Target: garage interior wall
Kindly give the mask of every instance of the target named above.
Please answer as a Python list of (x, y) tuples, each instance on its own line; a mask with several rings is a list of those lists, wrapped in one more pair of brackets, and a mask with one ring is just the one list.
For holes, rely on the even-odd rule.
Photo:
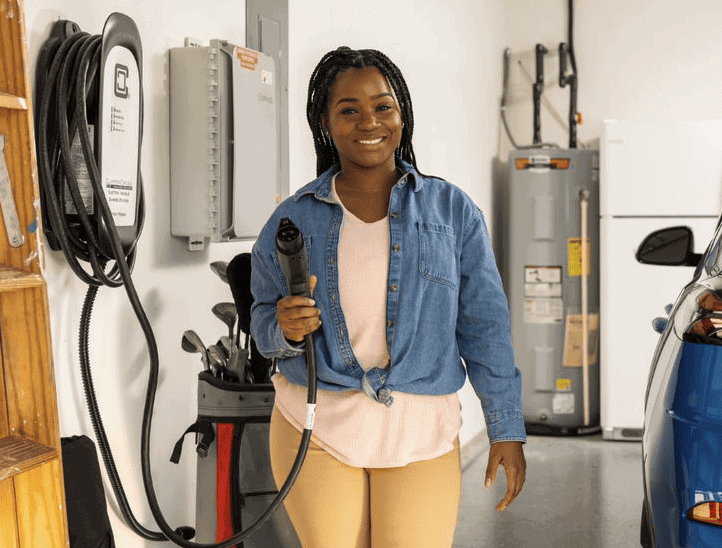
[[(325, 52), (340, 45), (383, 50), (399, 65), (409, 84), (416, 118), (414, 144), (420, 170), (443, 177), (465, 190), (486, 213), (498, 257), (504, 256), (505, 182), (503, 164), (510, 145), (499, 129), (498, 105), (501, 92), (502, 52), (506, 46), (516, 50), (532, 49), (537, 42), (553, 45), (566, 40), (566, 0), (396, 0), (392, 2), (352, 0), (289, 0), (289, 105), (291, 193), (315, 176), (315, 156), (305, 118), (306, 85), (314, 65)], [(129, 0), (25, 0), (32, 71), (40, 48), (56, 19), (71, 19), (90, 34), (98, 34), (111, 11), (127, 13), (139, 27), (144, 53), (145, 121), (142, 157), (148, 212), (134, 273), (137, 289), (156, 333), (161, 359), (161, 374), (154, 421), (152, 462), (160, 503), (171, 525), (194, 523), (195, 459), (188, 449), (177, 467), (167, 462), (174, 442), (195, 418), (195, 379), (201, 361), (180, 349), (182, 331), (194, 328), (206, 343), (215, 342), (226, 328), (210, 313), (213, 303), (231, 299), (229, 290), (210, 271), (208, 264), (251, 249), (249, 243), (211, 244), (205, 252), (188, 253), (185, 241), (170, 237), (168, 138), (167, 50), (190, 36), (206, 41), (214, 37), (244, 45), (245, 4), (242, 0), (133, 2)], [(722, 9), (715, 0), (660, 1), (632, 0), (577, 0), (574, 43), (579, 73), (579, 108), (585, 118), (578, 139), (595, 147), (603, 119), (722, 119), (722, 80)], [(123, 290), (102, 288), (97, 299), (91, 334), (91, 353), (95, 383), (116, 462), (137, 517), (149, 528), (154, 523), (145, 503), (139, 468), (141, 414), (146, 385), (148, 357), (143, 337)], [(78, 371), (78, 326), (85, 289), (58, 254), (47, 251), (46, 262), (62, 435), (92, 434)], [(509, 108), (509, 119), (518, 143), (532, 142), (531, 84)], [(474, 393), (467, 385), (462, 392), (463, 415), (462, 444), (468, 444), (483, 433), (483, 419)], [(158, 546), (138, 539), (119, 520), (116, 508), (109, 509), (118, 546)], [(544, 139), (565, 143), (567, 139), (545, 112), (542, 129)], [(546, 96), (566, 118), (568, 90), (549, 89)]]
[[(205, 252), (189, 252), (185, 241), (170, 237), (167, 49), (181, 45), (187, 35), (204, 41), (219, 38), (245, 45), (245, 4), (243, 0), (133, 2), (129, 0), (25, 0), (32, 72), (40, 49), (56, 19), (70, 19), (90, 34), (100, 34), (107, 15), (116, 10), (133, 18), (140, 31), (144, 58), (145, 117), (142, 168), (146, 191), (147, 213), (134, 273), (135, 284), (157, 338), (162, 368), (154, 417), (151, 460), (160, 504), (171, 525), (193, 524), (195, 503), (195, 454), (188, 440), (180, 465), (168, 462), (174, 443), (196, 417), (196, 376), (201, 367), (199, 357), (181, 351), (182, 331), (194, 328), (207, 345), (216, 341), (226, 328), (210, 311), (214, 303), (231, 299), (230, 292), (208, 268), (212, 260), (229, 260), (238, 253), (250, 250), (251, 243), (211, 244)], [(451, 2), (437, 0), (380, 2), (353, 0), (291, 0), (289, 7), (289, 50), (290, 184), (292, 193), (315, 176), (315, 157), (305, 117), (307, 85), (312, 69), (324, 53), (341, 45), (383, 50), (399, 65), (409, 84), (416, 117), (415, 149), (420, 170), (446, 178), (466, 190), (483, 209), (490, 205), (490, 168), (496, 145), (496, 106), (500, 85), (500, 52), (503, 46), (502, 0)], [(137, 518), (147, 527), (156, 529), (146, 503), (139, 467), (141, 418), (148, 371), (148, 355), (142, 334), (123, 289), (101, 288), (95, 305), (90, 337), (94, 380), (103, 417), (118, 468)], [(61, 254), (45, 252), (62, 435), (92, 434), (78, 369), (78, 325), (86, 288), (65, 264)], [(464, 391), (464, 443), (484, 430), (480, 405), (468, 386)], [(114, 503), (110, 511), (117, 546), (158, 546), (138, 538), (120, 522)]]
[[(578, 127), (579, 139), (596, 148), (604, 119), (678, 121), (722, 118), (722, 104), (719, 100), (722, 82), (719, 78), (722, 62), (722, 7), (713, 0), (692, 0), (685, 2), (670, 0), (610, 0), (602, 2), (575, 0), (574, 46), (579, 76), (578, 110), (583, 114), (583, 124)], [(506, 47), (516, 51), (533, 49), (536, 42), (555, 47), (562, 41), (567, 41), (567, 0), (503, 0)], [(508, 115), (517, 144), (530, 144), (533, 136), (531, 86), (526, 84), (526, 98), (523, 103), (515, 98)], [(568, 145), (568, 139), (552, 119), (548, 111), (544, 110), (542, 121), (542, 139)], [(548, 85), (545, 94), (565, 120), (568, 112), (569, 87), (563, 90)], [(557, 75), (556, 60), (550, 60), (545, 70), (549, 79)], [(527, 59), (524, 66), (534, 74), (534, 66)], [(517, 70), (514, 78), (519, 81), (524, 79)], [(509, 149), (504, 135), (501, 148)]]

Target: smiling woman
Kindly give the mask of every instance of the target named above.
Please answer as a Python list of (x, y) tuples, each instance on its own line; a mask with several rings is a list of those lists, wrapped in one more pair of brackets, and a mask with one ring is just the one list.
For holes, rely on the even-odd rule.
[[(319, 388), (312, 442), (302, 470), (284, 505), (304, 547), (365, 548), (451, 548), (460, 496), (459, 432), (461, 420), (458, 392), (468, 376), (483, 404), (491, 445), (485, 485), (493, 483), (500, 465), (505, 468), (508, 491), (496, 509), (504, 510), (520, 492), (525, 479), (524, 442), (520, 375), (512, 355), (508, 309), (482, 213), (469, 197), (453, 184), (418, 172), (412, 145), (413, 116), (408, 89), (399, 69), (381, 51), (340, 48), (323, 56), (310, 79), (307, 114), (317, 153), (317, 178), (279, 206), (254, 245), (252, 264), (252, 335), (262, 353), (279, 359), (279, 373), (273, 377), (276, 394), (270, 436), (272, 469), (278, 481), (288, 476), (305, 419), (305, 384), (304, 335), (315, 333)], [(290, 296), (276, 265), (274, 235), (281, 217), (291, 217), (305, 237), (314, 298)]]

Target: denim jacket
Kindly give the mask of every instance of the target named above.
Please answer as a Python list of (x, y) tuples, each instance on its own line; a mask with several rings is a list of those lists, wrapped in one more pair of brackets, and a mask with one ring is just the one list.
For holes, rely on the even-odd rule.
[(396, 160), (403, 174), (392, 190), (389, 207), (390, 251), (386, 316), (386, 332), (390, 363), (387, 368), (364, 372), (353, 354), (339, 297), (337, 252), (343, 209), (330, 198), (333, 167), (279, 205), (253, 245), (251, 290), (254, 300), (251, 311), (251, 333), (260, 352), (268, 358), (279, 358), (279, 369), (291, 383), (305, 385), (308, 377), (302, 345), (288, 341), (277, 323), (276, 302), (289, 293), (276, 253), (275, 236), (281, 218), (289, 217), (303, 234), (309, 261), (309, 273), (318, 276), (314, 296), (323, 324), (315, 336), (319, 388), (327, 390), (363, 390), (388, 406), (394, 391), (418, 394), (448, 394), (460, 390), (468, 376), (482, 404), (490, 441), (526, 440), (521, 404), (521, 373), (515, 365), (511, 342), (508, 305), (501, 283), (483, 214), (468, 196), (457, 187), (441, 179), (419, 175), (409, 163)]

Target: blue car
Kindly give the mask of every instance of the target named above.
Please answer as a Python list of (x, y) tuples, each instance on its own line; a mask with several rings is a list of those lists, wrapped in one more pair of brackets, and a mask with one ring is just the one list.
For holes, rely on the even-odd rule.
[(641, 244), (637, 252), (637, 261), (648, 264), (696, 266), (692, 280), (683, 288), (674, 305), (668, 307), (668, 317), (655, 319), (654, 327), (661, 334), (652, 362), (645, 399), (645, 418), (642, 444), (643, 454), (644, 495), (640, 537), (641, 545), (646, 548), (722, 548), (722, 232), (721, 217), (714, 236), (703, 255), (693, 254), (693, 235), (689, 227), (674, 227), (652, 232)]

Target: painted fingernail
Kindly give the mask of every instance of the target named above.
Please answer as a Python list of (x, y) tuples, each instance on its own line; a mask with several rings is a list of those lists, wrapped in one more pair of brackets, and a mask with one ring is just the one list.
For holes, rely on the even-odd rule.
[(486, 488), (490, 488), (492, 484), (491, 479), (487, 477), (485, 485)]

